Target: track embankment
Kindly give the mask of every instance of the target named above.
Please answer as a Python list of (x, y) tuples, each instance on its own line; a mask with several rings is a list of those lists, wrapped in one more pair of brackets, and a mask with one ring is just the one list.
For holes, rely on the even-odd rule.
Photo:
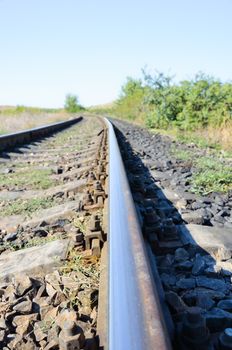
[(11, 146), (15, 146), (14, 141), (25, 144), (9, 151), (5, 149), (0, 156), (0, 227), (1, 233), (0, 244), (0, 347), (6, 349), (97, 349), (96, 327), (98, 312), (98, 302), (101, 249), (105, 239), (103, 212), (106, 195), (105, 191), (107, 146), (106, 129), (104, 123), (98, 119), (86, 118), (72, 127), (73, 122), (67, 123), (64, 131), (57, 133), (61, 125), (49, 128), (41, 128), (38, 134), (16, 134)]
[[(50, 129), (39, 128), (41, 133), (34, 135), (30, 132), (5, 137), (6, 143), (0, 155), (0, 347), (5, 350), (59, 349), (102, 350), (145, 350), (149, 349), (170, 350), (227, 350), (232, 348), (232, 239), (231, 220), (232, 196), (230, 191), (223, 194), (210, 191), (205, 196), (191, 192), (196, 169), (194, 162), (185, 157), (191, 153), (185, 149), (181, 160), (173, 152), (173, 146), (180, 152), (186, 147), (160, 135), (153, 135), (142, 129), (124, 122), (113, 121), (114, 129), (108, 120), (92, 117), (84, 117), (60, 130), (61, 124)], [(204, 155), (201, 150), (196, 149), (200, 158)], [(228, 168), (229, 161), (225, 161), (224, 166)]]
[[(232, 191), (223, 194), (214, 192), (204, 195), (195, 194), (191, 192), (191, 177), (194, 176), (195, 169), (191, 159), (180, 160), (171, 153), (174, 146), (179, 152), (187, 147), (158, 134), (152, 134), (145, 130), (121, 121), (112, 121), (116, 127), (116, 132), (130, 185), (147, 248), (155, 280), (172, 343), (175, 349), (231, 349), (232, 345), (232, 211)], [(204, 151), (196, 149), (198, 156), (205, 155)]]

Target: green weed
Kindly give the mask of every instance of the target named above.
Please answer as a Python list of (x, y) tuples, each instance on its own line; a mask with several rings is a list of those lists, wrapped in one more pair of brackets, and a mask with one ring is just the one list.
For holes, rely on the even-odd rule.
[(43, 245), (47, 243), (51, 242), (60, 238), (60, 237), (56, 235), (55, 237), (55, 235), (53, 236), (46, 237), (34, 238), (32, 239), (27, 242), (26, 243), (23, 247), (24, 248), (28, 248), (36, 246)]
[(199, 147), (200, 148), (210, 148), (218, 150), (222, 149), (221, 148), (220, 144), (215, 142), (209, 141), (205, 138), (194, 134), (194, 132), (190, 133), (177, 133), (176, 136), (177, 140), (179, 141), (187, 144), (192, 143)]
[(222, 170), (222, 169), (216, 172), (213, 170), (206, 170), (202, 172), (195, 174), (192, 179), (192, 186), (191, 191), (195, 193), (200, 193), (198, 194), (206, 195), (212, 192), (225, 192), (229, 190), (232, 190), (232, 175), (231, 171), (227, 170)]
[(206, 195), (212, 192), (225, 192), (232, 189), (232, 170), (230, 166), (225, 164), (219, 160), (208, 157), (200, 157), (199, 159), (195, 159), (196, 172), (193, 176), (191, 182), (192, 186), (191, 191), (195, 193)]
[(16, 215), (25, 214), (30, 217), (30, 214), (35, 212), (41, 209), (46, 209), (52, 207), (53, 204), (54, 206), (54, 200), (50, 198), (32, 198), (34, 199), (23, 200), (19, 199), (14, 201), (8, 202), (1, 210), (1, 216), (5, 216)]
[(93, 283), (99, 284), (98, 283), (100, 271), (99, 273), (99, 260), (98, 258), (94, 256), (90, 256), (84, 257), (80, 254), (79, 255), (75, 248), (72, 248), (70, 251), (67, 259), (64, 266), (61, 269), (61, 273), (67, 275), (68, 275), (72, 272), (81, 272), (83, 276), (83, 278), (86, 282), (86, 279), (91, 278)]
[(178, 149), (179, 148), (172, 147), (171, 152), (171, 154), (175, 156), (176, 158), (180, 160), (187, 161), (192, 160), (192, 156), (193, 156), (191, 151)]
[(22, 171), (18, 171), (14, 173), (8, 174), (0, 174), (0, 186), (12, 186), (23, 187), (27, 186), (27, 188), (34, 189), (47, 189), (52, 186), (53, 183), (50, 177), (52, 173), (52, 171), (47, 169), (42, 169), (38, 170), (34, 169), (23, 169)]
[(36, 246), (43, 245), (45, 244), (53, 241), (59, 239), (59, 237), (55, 236), (50, 236), (48, 237), (34, 238), (29, 240), (25, 243), (21, 243), (7, 242), (2, 245), (1, 246), (1, 251), (9, 250), (13, 251), (17, 251), (23, 249), (30, 248)]

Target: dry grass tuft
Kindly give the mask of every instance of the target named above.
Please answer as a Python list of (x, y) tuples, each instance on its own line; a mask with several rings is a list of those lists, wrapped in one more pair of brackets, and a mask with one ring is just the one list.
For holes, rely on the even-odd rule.
[(43, 125), (53, 123), (70, 119), (70, 114), (62, 111), (53, 113), (45, 112), (41, 112), (35, 113), (28, 111), (23, 111), (25, 112), (12, 114), (1, 112), (0, 115), (0, 134), (12, 133), (23, 130), (29, 129)]
[(232, 136), (231, 138), (232, 132), (232, 123), (228, 123), (227, 125), (220, 127), (215, 128), (212, 126), (210, 126), (206, 129), (199, 130), (197, 133), (202, 137), (207, 139), (210, 143), (214, 143), (219, 144), (222, 148), (223, 149), (232, 151)]

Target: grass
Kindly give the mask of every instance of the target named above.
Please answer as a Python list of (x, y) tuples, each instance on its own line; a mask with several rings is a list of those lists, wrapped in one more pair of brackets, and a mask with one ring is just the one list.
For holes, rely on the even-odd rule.
[[(85, 288), (94, 290), (99, 288), (99, 280), (100, 276), (99, 265), (99, 258), (92, 256), (83, 256), (73, 247), (69, 252), (68, 257), (64, 265), (61, 269), (61, 275), (64, 275), (70, 277), (70, 282), (74, 281), (78, 281), (83, 291)], [(72, 306), (75, 310), (75, 307), (79, 308), (81, 306), (81, 302), (78, 297), (76, 291), (71, 288), (66, 287), (63, 292), (64, 292), (65, 296), (69, 299)], [(77, 273), (76, 278), (75, 273)]]
[(87, 224), (89, 220), (89, 219), (83, 217), (79, 217), (75, 219), (74, 218), (73, 223), (74, 227), (79, 228), (82, 233), (86, 233), (87, 229)]
[[(191, 161), (192, 164), (195, 170), (191, 179), (191, 192), (203, 195), (207, 195), (212, 192), (216, 192), (223, 193), (228, 191), (232, 189), (232, 169), (230, 164), (224, 158), (220, 157), (221, 155), (216, 151), (211, 151), (210, 154), (212, 156), (201, 156), (193, 150), (184, 150), (173, 146), (171, 149), (171, 154), (176, 158), (183, 161)], [(229, 155), (229, 151), (227, 154)]]
[(17, 251), (23, 249), (30, 248), (36, 246), (43, 245), (45, 244), (53, 241), (59, 239), (59, 237), (55, 236), (50, 236), (48, 237), (34, 238), (28, 241), (23, 243), (19, 243), (7, 242), (0, 246), (1, 250), (1, 252), (6, 250), (9, 249), (12, 251)]
[(41, 320), (40, 323), (40, 328), (43, 333), (48, 333), (49, 330), (53, 328), (56, 324), (56, 320), (55, 319), (50, 317), (49, 319), (45, 320)]
[(218, 128), (214, 128), (210, 126), (193, 131), (181, 131), (177, 128), (173, 127), (169, 129), (158, 129), (154, 128), (150, 129), (153, 133), (159, 133), (163, 135), (169, 136), (174, 139), (186, 144), (192, 143), (199, 147), (204, 149), (209, 148), (212, 150), (220, 151), (227, 157), (232, 157), (232, 140), (231, 136), (232, 132), (232, 125), (228, 124), (227, 126)]
[[(189, 143), (192, 142), (200, 148), (207, 149), (207, 154), (210, 156), (199, 156), (199, 152), (194, 149), (190, 150), (186, 150), (172, 146), (171, 150), (171, 154), (176, 158), (183, 161), (191, 161), (195, 170), (191, 179), (191, 192), (204, 195), (214, 192), (224, 193), (232, 189), (232, 169), (227, 158), (232, 158), (232, 152), (228, 150), (229, 151), (222, 150), (219, 143), (214, 143), (214, 144), (203, 138), (192, 134), (179, 136), (173, 130), (171, 136), (185, 143)], [(166, 131), (161, 133), (167, 135), (168, 135), (168, 131)]]
[(5, 129), (0, 129), (0, 135), (3, 135), (7, 133), (7, 130)]
[(62, 268), (62, 273), (66, 275), (74, 271), (80, 272), (85, 276), (84, 280), (85, 279), (91, 278), (91, 283), (94, 283), (98, 285), (99, 275), (100, 277), (99, 266), (99, 260), (97, 257), (93, 256), (83, 256), (77, 252), (75, 248), (72, 248), (69, 252), (68, 257), (65, 263), (65, 264)]
[(16, 215), (25, 214), (28, 216), (33, 213), (41, 209), (46, 209), (52, 207), (53, 204), (54, 206), (54, 200), (50, 198), (32, 198), (34, 199), (23, 200), (19, 199), (14, 201), (8, 202), (5, 206), (1, 208), (1, 216), (5, 216)]
[(24, 244), (23, 248), (30, 248), (36, 246), (43, 245), (50, 242), (54, 241), (60, 238), (60, 237), (56, 235), (55, 237), (55, 235), (53, 236), (37, 238), (34, 238), (30, 240)]
[(201, 157), (193, 161), (196, 167), (196, 171), (193, 175), (191, 182), (192, 187), (191, 190), (192, 192), (201, 194), (206, 195), (212, 192), (222, 192), (220, 193), (226, 192), (232, 189), (232, 169), (230, 165), (224, 164), (221, 160), (208, 157)]
[(171, 150), (171, 154), (175, 156), (177, 159), (185, 161), (188, 161), (192, 159), (193, 152), (186, 150), (176, 149), (178, 148), (172, 147)]
[(194, 175), (193, 174), (191, 191), (194, 193), (198, 193), (204, 195), (206, 195), (212, 192), (216, 192), (223, 193), (232, 190), (232, 173), (228, 171), (222, 170), (220, 170), (217, 172), (210, 170), (206, 170), (202, 172)]
[(214, 141), (193, 133), (187, 132), (184, 133), (177, 133), (176, 135), (176, 139), (181, 142), (189, 144), (189, 143), (193, 143), (194, 144), (200, 148), (210, 148), (218, 150), (222, 149), (220, 143)]
[(29, 168), (29, 169), (20, 170), (20, 171), (10, 174), (0, 174), (0, 186), (19, 187), (27, 187), (27, 189), (47, 189), (52, 186), (53, 182), (50, 176), (52, 173), (52, 171), (47, 169), (42, 169), (38, 170)]
[(52, 111), (46, 110), (44, 111), (40, 109), (32, 108), (16, 108), (12, 107), (10, 108), (0, 108), (0, 123), (1, 125), (0, 134), (4, 134), (32, 128), (47, 124), (54, 123), (60, 121), (68, 120), (71, 115), (63, 111)]

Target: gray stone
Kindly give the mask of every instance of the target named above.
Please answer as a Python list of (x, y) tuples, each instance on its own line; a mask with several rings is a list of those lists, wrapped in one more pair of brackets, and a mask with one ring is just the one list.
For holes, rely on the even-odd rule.
[(223, 206), (225, 203), (223, 199), (220, 195), (216, 195), (214, 199), (214, 202), (219, 206)]
[(193, 263), (191, 261), (187, 260), (187, 261), (182, 262), (175, 265), (175, 267), (177, 270), (186, 271), (190, 271), (192, 269)]
[(6, 289), (4, 291), (4, 296), (5, 300), (13, 302), (11, 301), (14, 301), (16, 298), (15, 291), (15, 287), (12, 285), (8, 285)]
[(198, 296), (197, 294), (196, 301), (196, 306), (198, 306), (203, 309), (206, 310), (208, 310), (212, 308), (215, 304), (215, 303), (211, 298), (206, 295), (202, 294), (204, 295), (199, 294)]
[(232, 253), (231, 249), (227, 248), (223, 248), (225, 247), (221, 248), (218, 251), (218, 260), (223, 261), (225, 261), (231, 258), (232, 254)]
[(53, 327), (48, 330), (47, 341), (50, 342), (53, 340), (51, 339), (56, 339), (54, 340), (58, 341), (58, 337), (60, 332), (60, 327), (56, 325), (53, 326)]
[(54, 297), (57, 292), (48, 282), (46, 285), (46, 291), (49, 297), (52, 298)]
[(28, 332), (30, 324), (31, 324), (37, 320), (38, 316), (38, 314), (33, 314), (35, 313), (28, 315), (23, 315), (15, 316), (13, 320), (13, 324), (16, 328), (16, 333), (22, 336), (26, 335)]
[(204, 274), (209, 277), (218, 277), (221, 272), (221, 267), (220, 267), (217, 265), (212, 265), (208, 267), (204, 270)]
[(161, 267), (168, 267), (168, 268), (172, 266), (173, 266), (174, 260), (174, 256), (169, 254), (168, 253), (165, 257), (161, 256), (162, 257), (156, 257), (156, 261), (158, 266)]
[(75, 322), (77, 321), (79, 317), (78, 313), (73, 310), (65, 309), (60, 313), (59, 313), (56, 319), (56, 323), (61, 329), (63, 328), (66, 321), (71, 321)]
[(162, 273), (160, 276), (162, 281), (164, 285), (164, 286), (169, 287), (173, 285), (175, 285), (176, 281), (176, 277), (174, 275), (170, 275), (165, 273)]
[(205, 288), (198, 287), (193, 290), (185, 291), (181, 294), (181, 295), (186, 302), (191, 303), (195, 303), (197, 298), (199, 295), (206, 296), (214, 300), (214, 299), (217, 300), (223, 299), (225, 297), (225, 293), (224, 293), (220, 291), (207, 289)]
[(232, 265), (231, 261), (227, 260), (228, 261), (222, 261), (218, 262), (216, 266), (218, 266), (218, 268), (221, 268), (221, 274), (225, 276), (231, 276), (232, 274)]
[(225, 331), (221, 333), (219, 337), (219, 345), (220, 343), (219, 347), (222, 349), (227, 349), (231, 350), (232, 346), (232, 328), (227, 328), (224, 330)]
[(188, 259), (189, 257), (189, 253), (183, 248), (178, 248), (177, 250), (176, 248), (175, 255), (175, 261), (180, 262), (182, 262)]
[(230, 222), (225, 222), (224, 225), (224, 227), (228, 229), (232, 229), (232, 223)]
[(224, 224), (226, 220), (225, 219), (222, 215), (218, 213), (218, 215), (217, 213), (214, 217), (214, 221), (216, 221), (221, 224)]
[(175, 311), (175, 312), (180, 313), (185, 312), (187, 310), (187, 306), (179, 296), (174, 292), (170, 291), (170, 292), (165, 293), (165, 297), (166, 301)]
[(59, 344), (57, 340), (55, 339), (51, 340), (43, 349), (44, 350), (50, 350), (61, 349), (61, 350), (63, 349), (59, 347)]
[(37, 298), (37, 297), (33, 299), (33, 310), (38, 313), (39, 313), (42, 320), (45, 321), (45, 318), (48, 313), (53, 310), (55, 310), (56, 311), (54, 307), (49, 303), (51, 302), (49, 297), (43, 297)]
[(32, 284), (31, 280), (28, 276), (23, 274), (21, 275), (17, 274), (13, 279), (13, 283), (15, 291), (15, 293), (17, 296), (21, 296), (25, 294), (32, 286)]
[(186, 209), (187, 205), (187, 201), (183, 198), (182, 198), (178, 200), (175, 205), (177, 209)]
[(0, 329), (6, 329), (7, 327), (5, 320), (2, 316), (0, 319)]
[(8, 334), (7, 337), (7, 346), (8, 348), (13, 350), (14, 349), (20, 349), (20, 348), (22, 349), (24, 344), (22, 343), (24, 343), (22, 339), (22, 336), (18, 334)]
[(65, 259), (68, 251), (69, 244), (69, 240), (56, 240), (43, 245), (44, 246), (37, 246), (17, 251), (10, 253), (6, 256), (0, 256), (0, 281), (7, 281), (16, 274), (32, 272), (38, 274), (44, 275), (44, 273), (51, 271), (54, 266), (58, 266), (60, 261)]
[(62, 281), (62, 286), (63, 284), (64, 288), (66, 288), (74, 290), (78, 290), (80, 287), (80, 283), (82, 283), (78, 280), (75, 280), (75, 278), (71, 276), (65, 276), (65, 275), (61, 277)]
[(10, 233), (5, 236), (3, 240), (6, 241), (12, 241), (16, 239), (17, 237), (17, 232), (12, 232), (14, 233)]
[(201, 209), (201, 208), (205, 207), (205, 204), (199, 201), (194, 201), (196, 202), (193, 202), (191, 207), (192, 207), (193, 210)]
[(207, 252), (216, 260), (225, 260), (229, 259), (232, 255), (232, 238), (231, 229), (211, 227), (209, 226), (202, 226), (190, 224), (191, 225), (179, 225), (179, 233), (182, 241), (184, 245), (189, 245), (195, 247), (195, 249), (200, 250), (205, 249), (203, 250)]
[(224, 330), (225, 328), (232, 327), (232, 313), (230, 313), (221, 309), (217, 308), (213, 308), (213, 309), (207, 312), (204, 316), (206, 320), (207, 327), (209, 328), (211, 332), (220, 332)]
[(200, 277), (196, 277), (196, 283), (198, 287), (203, 287), (218, 291), (226, 292), (228, 288), (224, 280), (210, 278), (203, 276), (198, 276)]
[(202, 272), (203, 272), (205, 266), (205, 262), (201, 255), (199, 254), (196, 255), (196, 256), (192, 270), (192, 274), (194, 275), (198, 275)]
[(202, 225), (204, 223), (204, 219), (200, 210), (195, 210), (197, 211), (192, 211), (185, 213), (182, 214), (182, 219), (187, 223), (191, 223), (199, 225)]
[(58, 271), (53, 271), (55, 272), (46, 275), (45, 278), (45, 282), (46, 280), (47, 284), (49, 284), (57, 291), (62, 292), (61, 284), (61, 279), (60, 275)]
[(23, 301), (17, 304), (13, 307), (13, 310), (19, 313), (24, 314), (29, 314), (32, 310), (32, 302), (30, 300), (26, 300), (24, 301)]
[(4, 330), (0, 330), (0, 346), (4, 345), (3, 344), (3, 342), (5, 342), (6, 335), (6, 331)]
[(217, 305), (218, 308), (231, 312), (232, 312), (232, 299), (224, 299), (226, 300), (221, 300)]
[(47, 337), (47, 335), (44, 331), (44, 321), (39, 321), (34, 324), (34, 329), (33, 329), (35, 337), (37, 342), (39, 342)]
[(196, 282), (194, 278), (183, 278), (179, 280), (178, 280), (176, 284), (176, 286), (182, 289), (191, 289), (195, 287), (196, 286)]
[(202, 257), (202, 258), (205, 262), (206, 266), (210, 266), (215, 265), (215, 259), (210, 255), (205, 255), (203, 256)]
[(0, 217), (0, 228), (2, 231), (6, 231), (8, 233), (16, 232), (18, 227), (19, 226), (22, 221), (23, 223), (24, 217), (21, 215), (11, 215), (13, 216), (5, 217)]
[(196, 195), (190, 192), (184, 192), (184, 191), (180, 189), (180, 192), (177, 193), (180, 198), (182, 198), (186, 199), (188, 203), (192, 202), (192, 201), (196, 200)]

